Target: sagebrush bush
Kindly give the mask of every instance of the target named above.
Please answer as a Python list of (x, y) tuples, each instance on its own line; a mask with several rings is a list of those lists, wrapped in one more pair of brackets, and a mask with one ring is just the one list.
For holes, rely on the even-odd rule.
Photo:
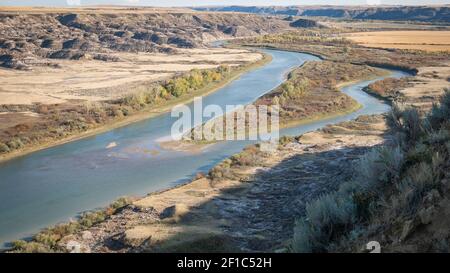
[(210, 179), (215, 180), (220, 180), (226, 178), (233, 178), (233, 173), (230, 167), (232, 163), (231, 160), (227, 159), (218, 165), (214, 167), (209, 171), (208, 176)]
[(354, 222), (356, 214), (355, 206), (351, 200), (344, 198), (337, 193), (325, 195), (306, 206), (306, 217), (298, 222), (294, 230), (294, 238), (292, 247), (295, 252), (322, 252), (326, 251), (328, 242), (340, 235), (341, 232), (349, 228)]
[(260, 150), (258, 146), (256, 145), (251, 145), (246, 147), (243, 151), (231, 157), (231, 166), (251, 166), (257, 164), (258, 160), (258, 156), (257, 156)]
[(355, 164), (353, 180), (342, 183), (337, 191), (323, 196), (307, 206), (305, 216), (296, 222), (292, 243), (292, 250), (299, 252), (324, 252), (332, 250), (336, 245), (350, 247), (354, 241), (368, 231), (371, 221), (376, 218), (375, 228), (388, 225), (413, 218), (419, 211), (427, 195), (433, 191), (439, 195), (442, 179), (447, 176), (448, 163), (450, 159), (450, 138), (449, 127), (450, 92), (446, 91), (439, 105), (435, 105), (427, 118), (423, 119), (415, 108), (402, 109), (398, 104), (394, 106), (388, 118), (388, 123), (395, 134), (394, 142), (381, 147), (373, 149), (360, 158)]
[(105, 211), (97, 211), (93, 212), (88, 212), (83, 214), (80, 218), (79, 222), (83, 227), (87, 227), (87, 228), (91, 227), (96, 224), (100, 222), (105, 220), (107, 216)]
[(122, 197), (118, 199), (111, 204), (110, 204), (109, 208), (110, 207), (115, 210), (119, 209), (131, 204), (131, 200), (130, 198)]
[(7, 143), (7, 145), (11, 151), (12, 150), (19, 149), (23, 147), (24, 145), (21, 139), (19, 138), (13, 138), (12, 140)]
[(21, 240), (17, 240), (12, 243), (13, 248), (13, 252), (34, 253), (46, 253), (53, 252), (47, 245), (41, 244), (42, 243), (31, 241), (33, 242), (28, 242)]
[(1, 142), (0, 143), (0, 153), (5, 153), (10, 151), (9, 147), (5, 144)]
[(446, 89), (444, 94), (439, 105), (435, 104), (434, 104), (430, 113), (428, 117), (427, 116), (430, 126), (434, 129), (439, 129), (443, 124), (447, 124), (447, 126), (450, 122), (450, 89)]
[(417, 109), (413, 108), (408, 108), (406, 109), (396, 104), (394, 104), (391, 112), (388, 116), (387, 122), (390, 127), (397, 135), (397, 140), (400, 145), (408, 145), (418, 140), (426, 134), (426, 128), (425, 124), (421, 118), (419, 113)]
[(279, 139), (279, 144), (283, 146), (293, 141), (294, 139), (293, 137), (289, 136), (281, 136)]
[(53, 227), (47, 228), (35, 235), (34, 240), (34, 241), (42, 244), (49, 247), (50, 248), (55, 248), (59, 240), (66, 236), (74, 233), (80, 230), (81, 228), (80, 224), (77, 222), (70, 222), (68, 223), (60, 224)]

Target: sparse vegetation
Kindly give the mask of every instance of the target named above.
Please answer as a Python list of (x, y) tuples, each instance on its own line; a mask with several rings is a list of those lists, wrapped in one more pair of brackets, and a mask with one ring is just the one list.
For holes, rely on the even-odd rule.
[(294, 139), (293, 137), (287, 136), (281, 136), (279, 140), (279, 143), (282, 147), (283, 146), (293, 141)]
[(334, 45), (348, 45), (353, 43), (349, 40), (341, 37), (335, 37), (335, 34), (340, 31), (336, 29), (330, 30), (325, 30), (323, 29), (319, 31), (317, 30), (300, 30), (294, 31), (278, 34), (270, 34), (247, 39), (244, 41), (251, 43), (276, 44), (289, 44), (293, 43), (298, 44), (317, 44), (315, 43)]
[[(450, 205), (444, 196), (449, 194), (448, 175), (450, 152), (450, 95), (448, 90), (440, 105), (434, 105), (426, 119), (416, 108), (405, 108), (395, 105), (387, 119), (393, 135), (389, 142), (375, 148), (355, 162), (354, 178), (341, 184), (337, 191), (323, 195), (306, 206), (306, 215), (297, 221), (292, 242), (292, 251), (307, 252), (360, 251), (362, 246), (371, 239), (379, 240), (386, 250), (402, 249), (405, 244), (414, 245), (428, 251), (439, 251), (450, 248), (448, 229), (429, 230), (431, 224), (447, 218)], [(252, 36), (259, 33), (275, 32), (290, 24), (285, 20), (247, 16), (245, 20), (234, 14), (220, 15), (167, 14), (155, 16), (137, 12), (132, 16), (141, 19), (124, 24), (118, 21), (119, 16), (84, 14), (17, 16), (13, 14), (3, 18), (13, 25), (24, 22), (35, 22), (36, 18), (44, 18), (59, 27), (47, 30), (48, 26), (39, 26), (36, 32), (45, 31), (46, 35), (35, 39), (27, 34), (28, 29), (16, 28), (12, 33), (9, 27), (0, 30), (6, 38), (0, 40), (0, 66), (13, 69), (27, 69), (40, 65), (59, 68), (58, 64), (45, 63), (45, 59), (98, 60), (105, 62), (119, 62), (121, 58), (96, 51), (147, 52), (172, 52), (180, 48), (196, 47), (207, 33), (213, 37), (232, 36)], [(281, 106), (281, 122), (299, 121), (356, 110), (356, 101), (339, 92), (338, 85), (345, 82), (362, 79), (383, 73), (367, 65), (404, 69), (416, 73), (419, 66), (442, 64), (442, 59), (448, 59), (450, 52), (429, 53), (398, 49), (386, 50), (359, 46), (343, 35), (349, 29), (314, 29), (320, 26), (314, 21), (300, 19), (290, 25), (314, 28), (274, 35), (270, 34), (238, 41), (250, 45), (295, 50), (319, 55), (327, 61), (308, 63), (289, 74), (288, 80), (272, 92), (260, 98), (255, 104), (276, 104)], [(36, 104), (29, 106), (0, 106), (11, 113), (31, 112), (35, 116), (8, 127), (0, 132), (0, 155), (36, 144), (47, 143), (115, 121), (138, 112), (180, 101), (198, 91), (212, 87), (230, 77), (241, 68), (221, 66), (215, 69), (201, 70), (196, 69), (165, 81), (142, 86), (132, 95), (110, 101), (63, 103), (48, 105)], [(78, 220), (48, 228), (35, 235), (31, 243), (21, 240), (13, 242), (14, 252), (41, 252), (64, 251), (63, 238), (96, 226), (129, 204), (129, 200), (121, 199), (102, 210), (87, 212), (81, 215)], [(215, 182), (233, 178), (244, 183), (249, 168), (260, 169), (264, 155), (256, 144), (216, 165), (205, 178)], [(169, 245), (175, 251), (216, 251), (217, 244), (224, 245), (223, 250), (233, 250), (230, 238), (206, 234), (202, 229), (196, 233), (185, 233), (181, 244)], [(408, 79), (388, 79), (371, 84), (366, 90), (384, 98), (398, 98), (400, 89), (409, 85)], [(272, 181), (273, 188), (282, 188), (288, 183), (297, 184), (299, 175), (305, 176), (305, 168), (317, 167), (318, 161), (301, 161), (306, 166), (297, 166), (294, 159), (288, 163), (291, 173), (283, 177), (287, 182), (283, 184)], [(263, 217), (254, 224), (280, 233), (275, 222), (263, 223), (267, 215), (280, 215), (269, 212), (269, 206), (262, 206)], [(259, 200), (261, 204), (276, 203), (276, 199), (284, 197), (299, 188), (291, 187), (288, 193), (271, 189), (271, 200)], [(273, 211), (283, 211), (282, 224), (289, 227), (292, 207), (278, 205)], [(159, 25), (161, 18), (170, 18), (166, 32), (146, 28), (149, 21)], [(258, 190), (248, 189), (250, 200), (265, 194), (268, 186)], [(329, 126), (322, 131), (346, 132), (352, 127)], [(279, 142), (281, 152), (293, 138), (283, 137)], [(260, 234), (244, 240), (258, 241), (267, 236), (262, 229)], [(243, 217), (246, 209), (254, 214), (254, 203), (241, 209)], [(190, 35), (177, 29), (177, 25), (188, 26)], [(309, 147), (301, 151), (309, 153), (304, 157), (314, 157)], [(195, 192), (191, 189), (188, 193), (198, 197), (205, 193)], [(26, 33), (27, 39), (15, 38)], [(218, 188), (210, 191), (217, 195)], [(101, 23), (106, 17), (108, 25)], [(222, 221), (220, 227), (230, 223)], [(268, 244), (267, 249), (277, 244)], [(297, 215), (303, 213), (299, 208)]]
[(274, 90), (258, 99), (254, 104), (261, 105), (265, 104), (269, 105), (276, 104), (280, 106), (280, 121), (282, 125), (288, 125), (297, 122), (354, 111), (358, 106), (357, 102), (345, 94), (339, 91), (337, 85), (351, 81), (358, 80), (362, 80), (373, 77), (377, 75), (384, 75), (385, 71), (362, 65), (357, 65), (324, 61), (317, 62), (313, 61), (305, 63), (302, 67), (296, 69), (289, 73), (287, 81)]
[(87, 212), (81, 215), (77, 221), (73, 221), (66, 223), (59, 224), (53, 227), (47, 228), (35, 235), (32, 240), (28, 242), (23, 240), (19, 240), (12, 242), (12, 250), (10, 251), (27, 253), (38, 252), (65, 252), (64, 246), (58, 244), (64, 237), (73, 234), (91, 227), (100, 222), (104, 221), (108, 217), (116, 213), (121, 209), (131, 204), (131, 198), (120, 198), (107, 207), (107, 208), (95, 211)]
[(5, 130), (5, 132), (0, 131), (0, 154), (8, 153), (12, 151), (19, 150), (30, 145), (37, 144), (51, 140), (55, 140), (86, 131), (135, 113), (163, 105), (181, 97), (191, 96), (193, 92), (202, 92), (202, 90), (212, 89), (216, 85), (236, 75), (245, 70), (248, 66), (244, 66), (233, 68), (226, 66), (220, 66), (214, 69), (206, 69), (202, 70), (196, 69), (172, 79), (163, 82), (142, 87), (140, 91), (134, 94), (121, 99), (112, 101), (92, 102), (87, 101), (76, 104), (59, 104), (47, 105), (37, 104), (30, 106), (20, 106), (25, 111), (35, 112), (41, 115), (39, 121), (32, 126), (23, 124), (14, 126)]
[(211, 169), (208, 174), (208, 178), (215, 180), (219, 180), (227, 178), (236, 178), (236, 173), (231, 170), (237, 168), (248, 166), (257, 166), (261, 162), (261, 158), (265, 156), (264, 152), (260, 151), (259, 144), (255, 144), (246, 147), (243, 151), (228, 158), (223, 161)]
[(299, 220), (295, 228), (292, 250), (298, 252), (360, 251), (361, 247), (372, 238), (376, 238), (387, 251), (402, 250), (408, 244), (403, 242), (409, 238), (416, 228), (421, 225), (423, 234), (415, 236), (416, 247), (429, 251), (440, 251), (434, 239), (448, 245), (448, 231), (432, 235), (424, 228), (433, 221), (441, 221), (437, 218), (439, 211), (449, 209), (439, 204), (442, 195), (448, 194), (448, 183), (450, 155), (450, 92), (446, 91), (439, 106), (437, 104), (426, 118), (421, 118), (415, 109), (394, 107), (388, 120), (395, 137), (395, 142), (374, 149), (358, 161), (353, 180), (343, 183), (336, 192), (323, 196), (308, 205), (305, 217)]
[(123, 107), (130, 107), (134, 110), (140, 110), (146, 107), (165, 101), (183, 96), (203, 88), (213, 83), (217, 83), (227, 77), (231, 72), (231, 68), (227, 66), (220, 66), (216, 69), (204, 70), (194, 69), (184, 75), (174, 78), (148, 88), (145, 90), (119, 100), (112, 103), (117, 104)]
[(450, 52), (431, 52), (396, 49), (388, 50), (377, 48), (368, 48), (354, 44), (352, 41), (346, 38), (346, 33), (350, 30), (330, 28), (331, 29), (312, 29), (290, 32), (279, 34), (271, 34), (258, 37), (235, 40), (234, 43), (252, 46), (274, 48), (295, 51), (304, 52), (317, 55), (327, 60), (331, 61), (358, 64), (364, 64), (383, 67), (404, 69), (416, 74), (418, 66), (428, 66), (439, 65), (443, 58), (448, 58), (450, 56)]
[(409, 81), (411, 80), (410, 76), (405, 78), (399, 78), (401, 79), (393, 78), (388, 78), (383, 80), (377, 81), (369, 85), (365, 90), (371, 94), (385, 99), (388, 98), (395, 101), (399, 102), (401, 99), (401, 94), (398, 92), (402, 89), (411, 86), (411, 84)]
[(5, 144), (0, 142), (0, 153), (6, 153), (10, 151), (9, 146)]

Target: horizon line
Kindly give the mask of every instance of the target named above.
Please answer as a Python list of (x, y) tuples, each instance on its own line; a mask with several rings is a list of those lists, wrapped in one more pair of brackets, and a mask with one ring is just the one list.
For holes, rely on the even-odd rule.
[(129, 7), (134, 8), (193, 8), (193, 7), (197, 8), (220, 7), (421, 7), (419, 6), (427, 7), (431, 6), (442, 7), (446, 7), (450, 6), (450, 3), (438, 4), (410, 4), (406, 5), (402, 4), (376, 4), (372, 5), (368, 4), (363, 5), (359, 4), (348, 4), (344, 5), (340, 4), (314, 4), (292, 5), (274, 5), (270, 4), (252, 5), (248, 5), (244, 4), (240, 5), (206, 5), (176, 6), (164, 6), (142, 5), (137, 5), (129, 4), (125, 5), (117, 4), (108, 4), (102, 5), (96, 4), (74, 5), (35, 5), (2, 5), (0, 2), (0, 7), (17, 7), (40, 8), (59, 8), (63, 7), (72, 8), (80, 8), (87, 7), (91, 8), (96, 7), (120, 7), (125, 8)]

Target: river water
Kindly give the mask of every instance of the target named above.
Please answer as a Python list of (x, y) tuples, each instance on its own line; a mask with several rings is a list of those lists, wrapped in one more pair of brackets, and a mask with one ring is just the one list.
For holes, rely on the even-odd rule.
[[(167, 113), (156, 117), (132, 124), (91, 137), (43, 150), (0, 164), (0, 247), (9, 241), (29, 236), (44, 227), (68, 220), (81, 212), (104, 206), (121, 196), (132, 196), (169, 188), (189, 180), (198, 172), (206, 172), (213, 166), (227, 157), (238, 152), (252, 141), (231, 141), (218, 143), (199, 153), (194, 154), (186, 152), (164, 150), (159, 147), (157, 140), (169, 136), (172, 124), (176, 119)], [(225, 109), (225, 105), (249, 104), (282, 83), (289, 71), (307, 61), (320, 61), (317, 57), (306, 54), (273, 50), (261, 50), (273, 57), (272, 61), (263, 67), (250, 71), (223, 88), (203, 98), (203, 105), (216, 104)], [(345, 87), (343, 91), (357, 100), (363, 107), (354, 113), (281, 130), (280, 135), (297, 135), (320, 128), (328, 124), (352, 119), (362, 114), (373, 114), (386, 112), (390, 107), (383, 102), (360, 91), (372, 81), (365, 81)], [(392, 71), (391, 77), (403, 77), (407, 73)], [(117, 145), (111, 148), (106, 147), (113, 142)]]

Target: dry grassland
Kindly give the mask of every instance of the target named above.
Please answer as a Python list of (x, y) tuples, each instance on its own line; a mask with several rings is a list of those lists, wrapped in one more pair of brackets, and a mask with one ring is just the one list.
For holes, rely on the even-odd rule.
[(111, 55), (118, 57), (120, 61), (116, 62), (106, 62), (95, 60), (49, 60), (58, 67), (48, 66), (35, 67), (32, 71), (24, 71), (0, 68), (0, 104), (62, 103), (68, 100), (79, 100), (98, 101), (119, 98), (129, 94), (134, 89), (129, 87), (145, 82), (152, 82), (172, 77), (176, 74), (194, 69), (203, 69), (214, 68), (222, 64), (226, 64), (232, 66), (257, 61), (263, 58), (261, 54), (244, 50), (219, 48), (209, 49), (177, 49), (178, 54), (144, 53), (111, 53)]
[(347, 34), (346, 37), (351, 40), (363, 46), (379, 48), (390, 48), (405, 49), (422, 50), (431, 52), (444, 51), (450, 51), (450, 31), (382, 31), (378, 32), (362, 32)]

